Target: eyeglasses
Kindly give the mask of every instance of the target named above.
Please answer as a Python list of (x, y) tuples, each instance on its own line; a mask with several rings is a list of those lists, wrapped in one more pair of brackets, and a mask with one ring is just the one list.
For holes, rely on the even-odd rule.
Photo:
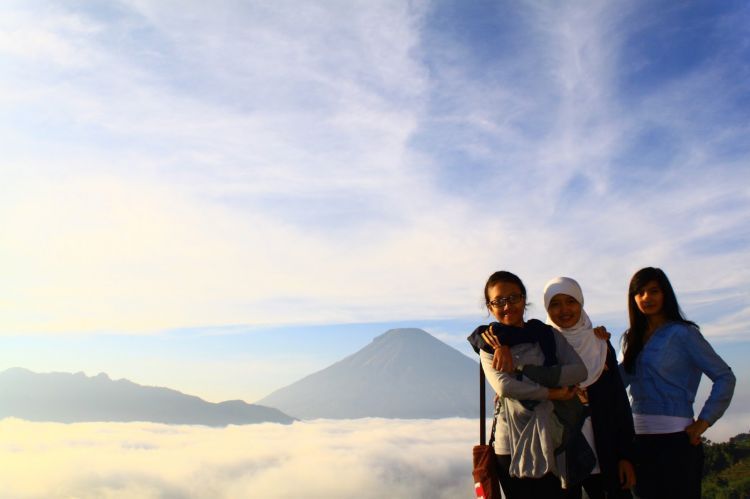
[(524, 299), (526, 295), (520, 294), (511, 294), (511, 295), (493, 300), (489, 302), (489, 305), (495, 308), (503, 308), (507, 303), (512, 305), (517, 303)]

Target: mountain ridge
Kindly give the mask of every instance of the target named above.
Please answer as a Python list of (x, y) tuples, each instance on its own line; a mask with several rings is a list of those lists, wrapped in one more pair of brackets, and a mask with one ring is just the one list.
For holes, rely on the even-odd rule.
[(71, 373), (58, 372), (46, 373), (37, 373), (21, 367), (14, 367), (0, 372), (0, 392), (2, 396), (0, 407), (0, 418), (15, 417), (32, 421), (50, 421), (67, 423), (97, 421), (127, 422), (132, 421), (145, 421), (170, 424), (200, 424), (210, 426), (225, 426), (231, 424), (249, 424), (267, 422), (290, 424), (294, 418), (274, 408), (237, 400), (214, 403), (165, 387), (140, 385), (126, 379), (113, 380), (104, 372), (90, 377), (81, 372)]

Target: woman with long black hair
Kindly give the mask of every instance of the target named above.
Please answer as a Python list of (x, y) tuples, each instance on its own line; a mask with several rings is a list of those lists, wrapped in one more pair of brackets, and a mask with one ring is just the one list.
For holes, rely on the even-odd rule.
[[(620, 366), (624, 384), (629, 385), (635, 432), (636, 473), (637, 477), (636, 492), (641, 499), (686, 498), (700, 498), (703, 455), (701, 435), (722, 416), (730, 403), (736, 381), (731, 369), (704, 338), (696, 324), (686, 319), (680, 310), (675, 293), (666, 275), (661, 269), (649, 267), (637, 271), (630, 281), (628, 297), (629, 327), (623, 337), (623, 361)], [(693, 404), (702, 374), (706, 374), (713, 382), (711, 392), (697, 419), (693, 419)]]

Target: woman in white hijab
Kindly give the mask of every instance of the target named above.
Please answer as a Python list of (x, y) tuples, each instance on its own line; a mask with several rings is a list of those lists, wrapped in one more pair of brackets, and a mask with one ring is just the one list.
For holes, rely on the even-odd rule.
[(579, 484), (569, 484), (565, 495), (569, 498), (581, 498), (583, 487), (591, 499), (632, 497), (629, 490), (635, 484), (635, 475), (632, 463), (632, 447), (634, 436), (632, 415), (612, 344), (595, 334), (590, 320), (583, 307), (584, 302), (582, 290), (576, 281), (567, 277), (557, 277), (547, 282), (544, 292), (544, 303), (548, 314), (547, 323), (562, 333), (584, 362), (588, 373), (587, 379), (579, 385), (579, 396), (582, 402), (588, 406), (591, 415), (584, 420), (582, 432), (597, 456), (597, 462), (589, 477)]

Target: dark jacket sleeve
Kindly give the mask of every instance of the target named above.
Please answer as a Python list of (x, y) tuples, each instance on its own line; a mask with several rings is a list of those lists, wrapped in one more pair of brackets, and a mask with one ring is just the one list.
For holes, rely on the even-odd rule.
[(482, 334), (488, 329), (489, 325), (479, 325), (467, 338), (467, 340), (470, 344), (476, 353), (479, 354), (481, 350), (491, 354), (495, 353), (492, 347), (483, 340)]
[(558, 364), (551, 366), (537, 366), (529, 365), (523, 366), (523, 374), (532, 380), (548, 388), (573, 385), (582, 381), (586, 378), (587, 374), (586, 368), (580, 357), (573, 348), (567, 341), (562, 334), (552, 329), (555, 344), (555, 348)]
[(633, 452), (634, 434), (634, 428), (632, 412), (623, 381), (622, 380), (614, 349), (611, 344), (608, 344), (607, 365), (612, 374), (612, 388), (614, 392), (615, 416), (618, 428), (614, 429), (617, 440), (617, 449), (618, 459), (625, 459), (634, 462)]
[(587, 370), (584, 363), (574, 349), (568, 342), (560, 332), (553, 330), (556, 346), (558, 363), (560, 364), (561, 370), (558, 381), (560, 386), (565, 386), (574, 385), (585, 380), (587, 376)]

